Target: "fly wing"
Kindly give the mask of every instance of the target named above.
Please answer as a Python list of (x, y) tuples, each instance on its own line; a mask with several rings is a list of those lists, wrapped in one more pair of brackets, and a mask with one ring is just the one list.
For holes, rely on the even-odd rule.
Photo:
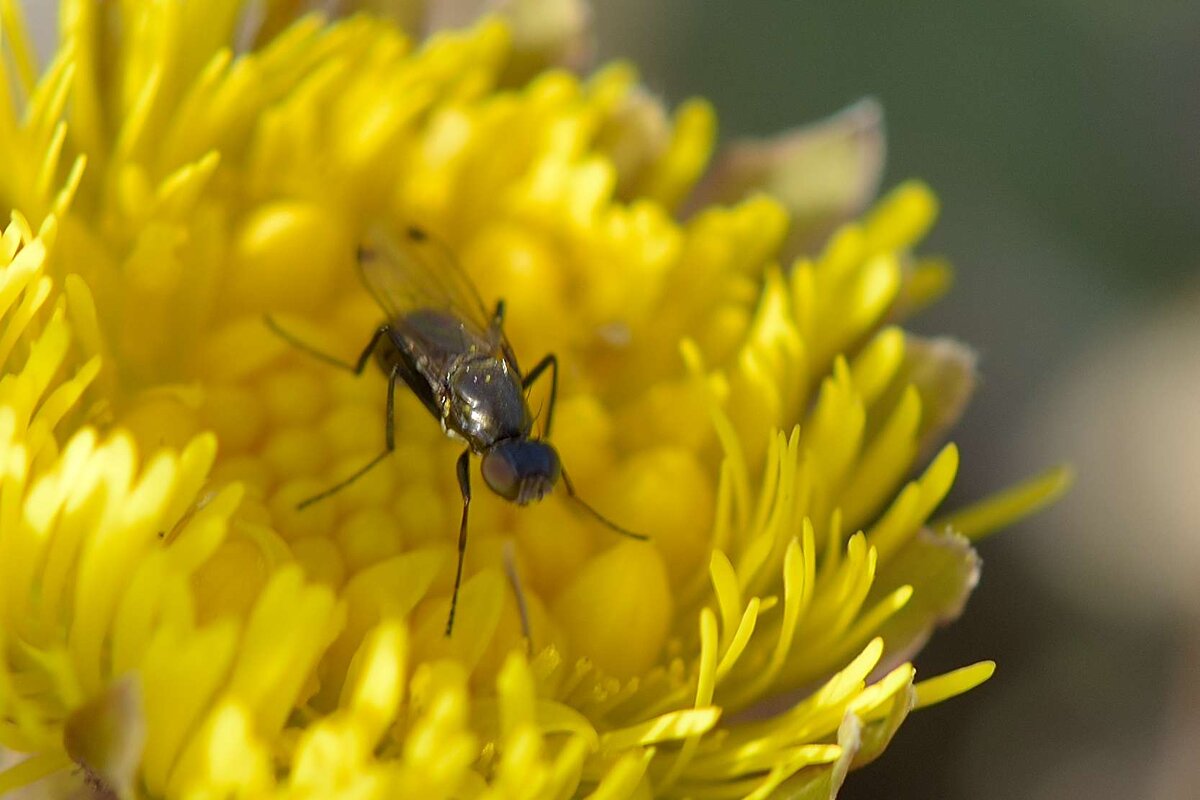
[(475, 287), (447, 246), (418, 228), (409, 227), (397, 233), (378, 225), (368, 230), (359, 249), (357, 262), (365, 285), (391, 319), (401, 319), (420, 311), (439, 311), (448, 313), (461, 320), (472, 333), (486, 340), (493, 340), (498, 332), (493, 332), (490, 317)]

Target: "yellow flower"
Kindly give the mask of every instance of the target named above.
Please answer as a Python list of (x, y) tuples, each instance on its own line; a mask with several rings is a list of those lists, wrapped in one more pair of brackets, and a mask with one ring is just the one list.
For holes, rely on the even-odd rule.
[[(947, 267), (910, 253), (937, 213), (931, 192), (915, 182), (897, 187), (863, 219), (840, 226), (815, 255), (782, 261), (795, 203), (775, 201), (748, 183), (725, 204), (679, 213), (709, 161), (715, 122), (707, 104), (689, 101), (669, 118), (620, 63), (585, 78), (537, 63), (563, 48), (530, 32), (531, 9), (416, 42), (382, 17), (289, 17), (297, 3), (63, 1), (61, 47), (39, 76), (14, 0), (0, 0), (4, 74), (0, 76), (0, 199), (12, 211), (0, 248), (0, 742), (23, 759), (0, 775), (0, 793), (37, 781), (88, 781), (124, 797), (764, 797), (784, 786), (799, 796), (832, 797), (848, 771), (878, 755), (909, 711), (967, 690), (992, 674), (988, 661), (917, 683), (909, 659), (936, 624), (957, 615), (977, 575), (971, 541), (1048, 500), (1066, 480), (1056, 471), (979, 506), (930, 522), (957, 471), (958, 450), (937, 444), (966, 398), (974, 365), (961, 346), (909, 336), (895, 324), (943, 291)], [(562, 364), (554, 441), (584, 498), (652, 542), (623, 540), (556, 496), (522, 509), (477, 490), (455, 632), (444, 638), (461, 504), (453, 466), (458, 450), (414, 397), (397, 398), (397, 452), (351, 487), (301, 511), (295, 506), (379, 453), (384, 427), (384, 378), (373, 372), (357, 379), (290, 347), (262, 323), (267, 312), (325, 351), (352, 359), (382, 316), (351, 268), (366, 219), (418, 224), (448, 243), (489, 302), (507, 299), (507, 334), (526, 365), (553, 350)]]

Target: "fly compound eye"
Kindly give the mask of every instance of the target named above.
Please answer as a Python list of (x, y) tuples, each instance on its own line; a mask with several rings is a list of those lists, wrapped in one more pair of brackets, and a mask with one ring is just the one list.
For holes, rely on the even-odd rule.
[(493, 491), (511, 502), (523, 505), (540, 500), (551, 490), (560, 477), (561, 469), (557, 454), (550, 445), (542, 441), (520, 440), (502, 441), (483, 455), (481, 470), (486, 482)]
[(521, 477), (510, 453), (505, 449), (495, 449), (485, 454), (481, 461), (481, 471), (485, 481), (494, 493), (510, 501), (515, 501), (520, 491)]

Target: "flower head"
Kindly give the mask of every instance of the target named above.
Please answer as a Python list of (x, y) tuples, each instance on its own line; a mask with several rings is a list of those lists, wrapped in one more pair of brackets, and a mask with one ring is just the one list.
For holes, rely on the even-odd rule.
[[(755, 191), (763, 180), (683, 215), (713, 149), (714, 114), (698, 100), (667, 114), (639, 89), (631, 66), (613, 64), (585, 78), (542, 62), (566, 50), (529, 28), (529, 9), (416, 41), (384, 17), (291, 17), (292, 3), (201, 2), (96, 4), (63, 2), (63, 44), (39, 77), (12, 2), (2, 2), (9, 95), (0, 99), (0, 197), (13, 212), (0, 244), (0, 745), (30, 757), (0, 776), (2, 791), (76, 764), (93, 783), (125, 797), (634, 796), (764, 797), (782, 785), (831, 797), (849, 769), (878, 755), (909, 711), (968, 689), (992, 674), (989, 662), (918, 683), (909, 659), (936, 624), (957, 615), (978, 572), (971, 540), (1044, 501), (1062, 486), (1059, 472), (942, 521), (930, 521), (956, 474), (958, 451), (940, 440), (969, 394), (974, 362), (959, 344), (909, 336), (896, 324), (942, 292), (946, 266), (911, 252), (937, 214), (934, 196), (918, 183), (900, 185), (862, 219), (842, 225), (817, 248), (796, 238), (797, 206)], [(372, 219), (419, 226), (447, 245), (489, 303), (506, 300), (505, 332), (523, 365), (555, 351), (561, 366), (552, 440), (582, 497), (650, 542), (620, 538), (556, 494), (520, 508), (477, 486), (454, 635), (445, 637), (461, 502), (453, 463), (460, 451), (414, 395), (396, 396), (395, 451), (360, 479), (317, 504), (296, 506), (376, 457), (384, 441), (386, 381), (377, 369), (356, 378), (292, 346), (263, 323), (265, 313), (323, 352), (352, 361), (384, 314), (354, 275), (355, 248)]]

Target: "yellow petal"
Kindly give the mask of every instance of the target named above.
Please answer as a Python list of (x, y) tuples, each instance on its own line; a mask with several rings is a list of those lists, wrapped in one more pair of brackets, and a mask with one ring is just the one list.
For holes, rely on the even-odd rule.
[(972, 540), (979, 540), (991, 533), (1039, 510), (1054, 501), (1069, 489), (1074, 479), (1073, 469), (1063, 466), (1053, 469), (994, 495), (974, 505), (933, 521), (931, 525), (937, 528), (952, 528)]

